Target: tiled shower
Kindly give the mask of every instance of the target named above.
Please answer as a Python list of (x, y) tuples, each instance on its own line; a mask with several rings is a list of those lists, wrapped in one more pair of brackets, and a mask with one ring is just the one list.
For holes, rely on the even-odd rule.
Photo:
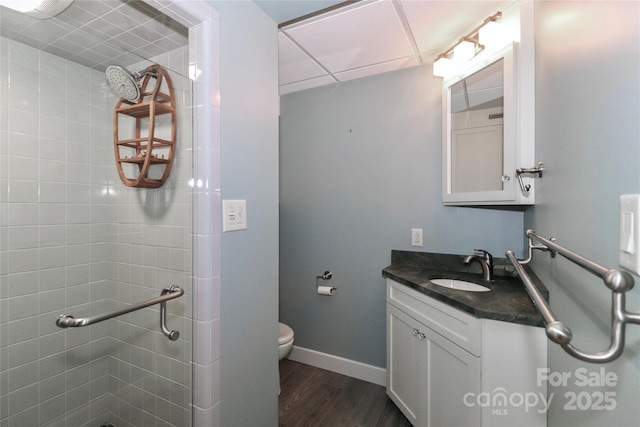
[[(210, 316), (217, 314), (215, 308), (200, 309), (194, 323), (192, 282), (200, 286), (200, 294), (211, 295), (212, 272), (194, 260), (194, 242), (208, 242), (207, 228), (193, 223), (204, 220), (194, 213), (194, 200), (207, 203), (207, 195), (198, 192), (196, 169), (208, 174), (193, 155), (209, 148), (196, 146), (193, 129), (201, 112), (193, 107), (192, 88), (197, 93), (203, 82), (189, 80), (190, 66), (208, 59), (194, 43), (125, 65), (132, 71), (140, 71), (154, 61), (169, 70), (176, 92), (178, 109), (176, 157), (169, 180), (159, 189), (128, 188), (119, 181), (113, 153), (113, 108), (118, 98), (108, 89), (103, 72), (2, 36), (0, 48), (0, 426), (188, 426), (194, 417), (215, 424), (215, 377), (204, 386), (196, 384), (198, 393), (194, 398), (193, 369), (215, 375), (216, 367), (210, 337), (206, 353), (192, 340), (193, 333), (211, 335)], [(170, 341), (160, 332), (158, 305), (86, 327), (59, 329), (54, 322), (62, 312), (77, 317), (91, 316), (159, 296), (161, 289), (176, 284), (185, 290), (184, 296), (167, 302), (167, 326), (180, 332), (178, 341)], [(202, 29), (194, 23), (189, 35), (198, 34)], [(193, 359), (194, 347), (201, 360)]]

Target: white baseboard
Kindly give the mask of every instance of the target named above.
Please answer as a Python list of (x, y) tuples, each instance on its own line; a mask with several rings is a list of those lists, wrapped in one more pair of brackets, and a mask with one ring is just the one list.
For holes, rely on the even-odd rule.
[(334, 372), (351, 377), (379, 385), (386, 386), (386, 369), (340, 357), (300, 347), (294, 345), (291, 353), (288, 358), (291, 360)]

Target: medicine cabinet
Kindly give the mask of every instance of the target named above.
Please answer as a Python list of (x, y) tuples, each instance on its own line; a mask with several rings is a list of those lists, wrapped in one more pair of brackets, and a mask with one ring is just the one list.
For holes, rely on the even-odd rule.
[(515, 173), (534, 166), (533, 116), (534, 112), (532, 70), (525, 69), (534, 65), (519, 60), (518, 44), (514, 42), (496, 52), (471, 61), (462, 73), (444, 80), (442, 97), (443, 129), (443, 205), (534, 205), (534, 174)]

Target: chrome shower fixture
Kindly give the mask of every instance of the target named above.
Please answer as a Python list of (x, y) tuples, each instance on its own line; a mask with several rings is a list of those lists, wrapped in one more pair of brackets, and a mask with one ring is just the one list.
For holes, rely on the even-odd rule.
[(134, 73), (129, 72), (128, 70), (120, 66), (112, 65), (113, 66), (108, 66), (105, 72), (109, 84), (113, 91), (121, 97), (130, 102), (137, 102), (141, 95), (139, 81), (146, 75), (150, 75), (155, 78), (158, 73), (154, 71), (144, 70)]

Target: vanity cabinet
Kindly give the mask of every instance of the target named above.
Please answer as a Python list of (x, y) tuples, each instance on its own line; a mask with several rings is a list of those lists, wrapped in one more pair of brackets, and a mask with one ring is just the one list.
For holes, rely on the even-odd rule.
[(467, 392), (478, 392), (480, 388), (480, 359), (465, 351), (431, 329), (407, 315), (389, 303), (387, 309), (389, 336), (388, 392), (392, 399), (403, 411), (409, 420), (416, 426), (463, 426), (474, 425), (479, 416), (479, 407), (452, 406), (453, 401), (462, 403)]
[(546, 426), (546, 385), (537, 386), (538, 369), (546, 368), (546, 338), (543, 328), (478, 318), (427, 296), (409, 287), (387, 279), (387, 394), (414, 426)]

